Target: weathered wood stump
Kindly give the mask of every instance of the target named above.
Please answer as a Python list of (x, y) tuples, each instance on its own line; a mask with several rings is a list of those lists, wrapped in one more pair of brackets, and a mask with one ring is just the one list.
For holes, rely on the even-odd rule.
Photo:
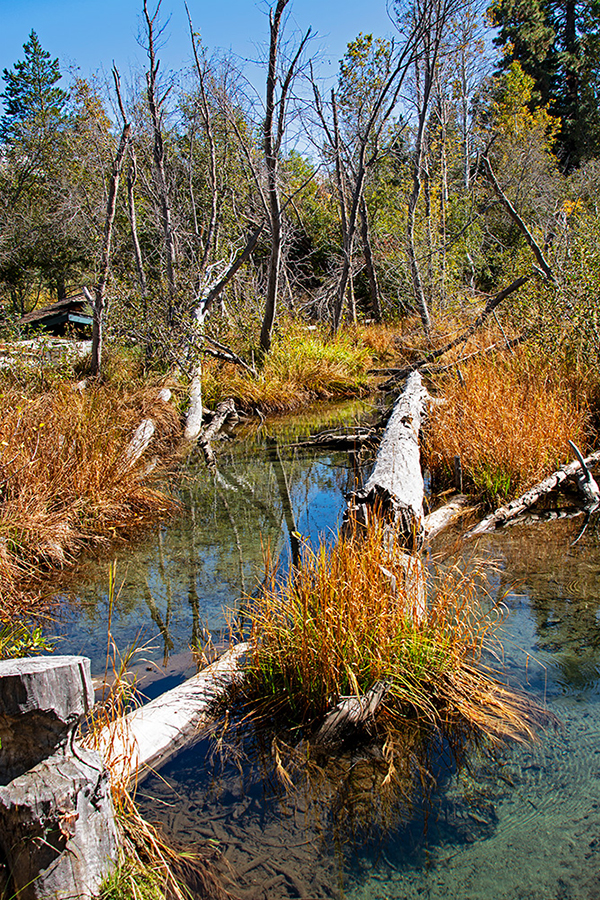
[(92, 898), (113, 866), (117, 853), (117, 838), (108, 775), (103, 762), (96, 752), (85, 750), (74, 742), (74, 730), (93, 703), (89, 660), (82, 657), (66, 656), (0, 661), (0, 847), (10, 874), (12, 894), (20, 900), (43, 898)]

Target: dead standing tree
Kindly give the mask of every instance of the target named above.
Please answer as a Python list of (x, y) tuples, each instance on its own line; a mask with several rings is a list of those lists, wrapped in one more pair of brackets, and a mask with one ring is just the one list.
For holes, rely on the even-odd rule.
[[(265, 307), (260, 337), (260, 347), (265, 354), (270, 350), (272, 331), (275, 319), (281, 261), (282, 239), (282, 209), (279, 184), (279, 163), (283, 138), (286, 130), (289, 95), (302, 53), (310, 36), (310, 28), (305, 34), (285, 71), (278, 78), (278, 62), (282, 17), (289, 0), (278, 0), (274, 10), (270, 9), (270, 38), (266, 94), (265, 114), (263, 128), (263, 147), (267, 186), (266, 194), (271, 243)], [(281, 86), (277, 94), (277, 83)]]
[(167, 319), (170, 327), (172, 323), (176, 298), (176, 283), (175, 274), (177, 262), (175, 232), (172, 216), (171, 204), (166, 173), (166, 158), (163, 135), (165, 103), (170, 91), (170, 87), (160, 92), (157, 80), (160, 62), (156, 57), (156, 43), (162, 32), (158, 25), (161, 0), (157, 4), (153, 14), (149, 12), (147, 0), (144, 0), (143, 8), (146, 25), (149, 68), (146, 74), (148, 108), (150, 113), (153, 133), (153, 172), (158, 199), (164, 244), (164, 254), (168, 294), (168, 308)]
[(120, 88), (120, 78), (117, 69), (113, 67), (113, 76), (119, 108), (123, 121), (123, 125), (117, 151), (113, 161), (111, 177), (109, 183), (99, 278), (93, 296), (84, 288), (84, 292), (92, 306), (93, 314), (91, 360), (90, 371), (93, 376), (101, 374), (103, 339), (103, 325), (106, 306), (105, 294), (110, 268), (113, 228), (116, 211), (116, 204), (120, 180), (129, 142), (131, 127), (126, 115), (122, 100)]
[[(415, 234), (416, 214), (424, 178), (426, 157), (426, 129), (438, 65), (451, 20), (462, 7), (464, 0), (414, 0), (411, 14), (415, 21), (421, 24), (417, 51), (412, 58), (414, 66), (414, 101), (417, 117), (414, 146), (412, 157), (412, 190), (409, 197), (407, 223), (407, 249), (415, 303), (420, 316), (424, 332), (428, 336), (431, 329), (431, 318), (416, 250)], [(397, 3), (396, 14), (400, 26), (407, 11)]]
[[(399, 48), (392, 42), (383, 60), (383, 66), (376, 79), (369, 85), (365, 96), (355, 98), (355, 106), (361, 110), (343, 135), (339, 124), (339, 97), (332, 89), (328, 110), (314, 78), (312, 80), (316, 111), (328, 145), (328, 151), (334, 162), (336, 188), (339, 197), (343, 260), (332, 315), (332, 328), (335, 333), (340, 325), (346, 293), (351, 273), (355, 237), (360, 215), (365, 257), (372, 261), (364, 189), (368, 174), (380, 157), (382, 136), (395, 110), (403, 83), (414, 57), (421, 28), (420, 20), (413, 27)], [(379, 307), (377, 286), (370, 274), (373, 308), (377, 318)], [(352, 104), (347, 85), (345, 89), (347, 108)]]

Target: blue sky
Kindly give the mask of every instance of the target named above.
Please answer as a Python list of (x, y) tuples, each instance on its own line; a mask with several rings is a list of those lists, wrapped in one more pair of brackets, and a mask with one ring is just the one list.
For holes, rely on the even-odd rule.
[[(9, 68), (23, 56), (22, 48), (32, 28), (37, 32), (43, 47), (59, 59), (64, 73), (73, 65), (86, 77), (102, 70), (109, 72), (113, 58), (124, 77), (144, 66), (145, 54), (137, 42), (141, 21), (142, 0), (0, 0), (0, 69)], [(361, 31), (383, 37), (394, 32), (383, 0), (292, 0), (288, 27), (305, 31), (310, 26), (319, 36), (313, 47), (322, 51), (323, 59), (320, 68), (323, 75), (335, 75), (347, 43)], [(205, 45), (210, 51), (219, 48), (230, 49), (243, 58), (256, 59), (267, 37), (268, 27), (267, 11), (269, 7), (265, 0), (188, 0), (195, 30), (200, 32)], [(171, 17), (166, 32), (168, 41), (160, 53), (163, 69), (178, 69), (189, 62), (190, 55), (187, 20), (183, 0), (163, 0), (161, 10), (164, 18)]]

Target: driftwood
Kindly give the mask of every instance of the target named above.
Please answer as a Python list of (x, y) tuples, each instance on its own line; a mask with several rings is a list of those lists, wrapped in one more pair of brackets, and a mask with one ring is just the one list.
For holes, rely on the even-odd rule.
[(464, 495), (460, 494), (453, 497), (448, 503), (426, 516), (423, 521), (424, 532), (426, 540), (430, 540), (465, 514), (468, 503), (468, 498)]
[(331, 746), (338, 746), (345, 735), (352, 734), (355, 730), (372, 725), (376, 711), (385, 697), (387, 690), (386, 683), (378, 682), (363, 696), (353, 695), (340, 698), (339, 702), (327, 713), (323, 722), (311, 741), (312, 745), (319, 749), (326, 749)]
[(322, 432), (311, 437), (303, 441), (291, 444), (288, 446), (301, 448), (306, 447), (312, 447), (338, 449), (342, 450), (351, 449), (373, 443), (378, 439), (379, 435), (377, 428), (371, 427), (358, 426), (350, 431), (342, 431), (338, 430)]
[[(540, 498), (556, 489), (569, 478), (577, 475), (581, 470), (581, 463), (578, 459), (563, 466), (558, 470), (517, 498), (505, 506), (501, 507), (485, 518), (465, 535), (466, 539), (491, 531), (522, 514), (533, 506)], [(596, 451), (584, 460), (586, 467), (600, 460), (600, 451)]]
[(368, 525), (370, 515), (374, 510), (392, 520), (397, 529), (398, 534), (403, 536), (408, 546), (416, 550), (423, 542), (423, 507), (424, 487), (420, 464), (419, 435), (425, 404), (428, 397), (419, 372), (413, 372), (406, 381), (405, 389), (396, 402), (382, 440), (373, 472), (362, 490), (351, 496), (345, 520), (353, 520)]
[(112, 778), (125, 781), (140, 780), (165, 763), (184, 748), (191, 746), (202, 738), (206, 728), (212, 721), (211, 713), (217, 703), (241, 675), (243, 662), (249, 646), (245, 643), (237, 645), (197, 675), (112, 723), (102, 731), (99, 740), (99, 749), (106, 759), (110, 754)]
[[(146, 451), (156, 431), (156, 425), (153, 419), (148, 418), (142, 421), (131, 439), (123, 457), (122, 467), (126, 470), (132, 468)], [(158, 395), (158, 399), (166, 403), (170, 401), (172, 394), (168, 388), (162, 388)]]

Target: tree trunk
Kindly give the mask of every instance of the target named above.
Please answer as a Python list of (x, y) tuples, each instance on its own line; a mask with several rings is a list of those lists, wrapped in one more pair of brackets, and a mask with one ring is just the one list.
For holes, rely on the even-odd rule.
[(361, 232), (364, 256), (369, 282), (371, 301), (371, 313), (376, 322), (381, 322), (382, 318), (378, 281), (374, 264), (369, 229), (368, 216), (368, 212), (364, 196), (362, 196), (360, 209), (361, 223)]
[(403, 393), (399, 396), (383, 437), (373, 472), (362, 490), (352, 497), (345, 519), (351, 522), (353, 518), (367, 525), (372, 514), (383, 515), (390, 520), (410, 549), (418, 549), (423, 541), (423, 507), (424, 487), (420, 464), (419, 435), (425, 402), (428, 396), (419, 372), (414, 372), (408, 377)]

